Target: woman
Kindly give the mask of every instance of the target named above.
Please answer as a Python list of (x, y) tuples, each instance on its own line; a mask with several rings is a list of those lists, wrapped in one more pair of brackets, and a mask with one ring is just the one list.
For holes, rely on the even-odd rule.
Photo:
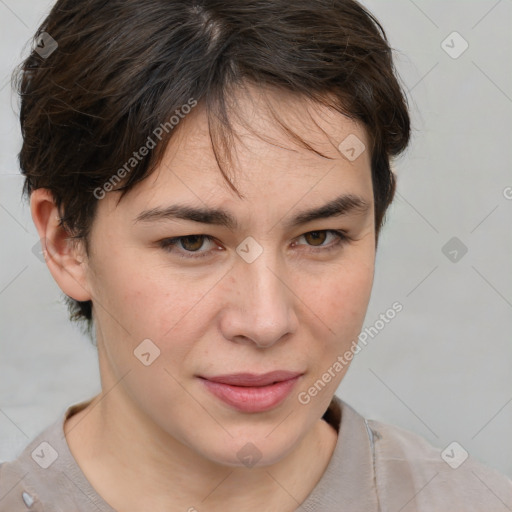
[(396, 186), (389, 162), (407, 147), (411, 128), (406, 102), (393, 68), (391, 51), (380, 23), (357, 2), (344, 0), (179, 1), (175, 0), (59, 0), (36, 34), (34, 50), (22, 66), (19, 83), (23, 137), (20, 161), (33, 218), (50, 272), (67, 297), (72, 319), (85, 322), (98, 351), (102, 391), (90, 400), (72, 406), (26, 447), (18, 459), (0, 465), (0, 510), (159, 511), (253, 511), (501, 510), (512, 505), (512, 482), (462, 453), (457, 445), (444, 454), (413, 433), (364, 418), (334, 395), (351, 361), (370, 297), (379, 231)]

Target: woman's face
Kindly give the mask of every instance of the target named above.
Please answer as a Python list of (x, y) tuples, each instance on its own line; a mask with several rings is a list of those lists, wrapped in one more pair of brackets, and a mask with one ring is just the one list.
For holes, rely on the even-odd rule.
[[(109, 193), (99, 203), (91, 234), (92, 251), (86, 265), (87, 285), (94, 304), (103, 392), (115, 387), (107, 407), (132, 412), (131, 421), (142, 422), (152, 430), (153, 439), (173, 439), (214, 463), (236, 466), (246, 464), (248, 454), (261, 465), (273, 464), (292, 451), (324, 413), (347, 368), (335, 364), (357, 338), (365, 316), (373, 281), (375, 250), (374, 206), (369, 151), (362, 150), (367, 141), (363, 127), (339, 114), (274, 91), (269, 98), (285, 123), (330, 160), (292, 143), (268, 114), (261, 96), (239, 98), (239, 106), (249, 125), (269, 143), (237, 124), (231, 176), (243, 199), (229, 188), (219, 172), (211, 146), (206, 115), (199, 105), (182, 121), (159, 167), (116, 205), (118, 193)], [(299, 377), (277, 385), (240, 387), (207, 381), (215, 377), (241, 373), (259, 375), (276, 371), (292, 372), (272, 379)], [(183, 208), (218, 211), (213, 215), (171, 216), (173, 205)], [(318, 209), (339, 198), (337, 216), (332, 209), (310, 219), (304, 212)], [(173, 237), (184, 237), (174, 243), (164, 243)], [(168, 208), (168, 216), (155, 213)]]

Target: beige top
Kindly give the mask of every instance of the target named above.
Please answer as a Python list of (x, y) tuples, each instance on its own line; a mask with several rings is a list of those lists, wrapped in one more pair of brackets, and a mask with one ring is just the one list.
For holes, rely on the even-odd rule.
[[(296, 511), (305, 512), (512, 512), (512, 480), (470, 458), (461, 446), (453, 443), (443, 450), (431, 446), (420, 436), (397, 427), (365, 419), (347, 404), (335, 396), (323, 418), (338, 431), (337, 444), (324, 474), (316, 486)], [(63, 430), (64, 420), (85, 407), (92, 399), (71, 406), (52, 424), (31, 441), (16, 460), (0, 464), (0, 512), (116, 512), (91, 486), (70, 451)]]

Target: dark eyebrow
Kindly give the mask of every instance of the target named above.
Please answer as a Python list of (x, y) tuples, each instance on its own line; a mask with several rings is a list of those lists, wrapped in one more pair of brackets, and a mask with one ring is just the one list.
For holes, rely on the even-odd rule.
[[(181, 219), (193, 221), (200, 223), (223, 226), (231, 230), (237, 230), (239, 226), (235, 217), (229, 212), (221, 209), (197, 207), (176, 204), (163, 208), (158, 207), (143, 211), (136, 218), (134, 223), (143, 222), (152, 222), (177, 219)], [(336, 198), (322, 206), (300, 212), (292, 218), (284, 223), (285, 228), (289, 229), (316, 220), (339, 216), (351, 213), (365, 213), (369, 210), (370, 206), (363, 198), (352, 194), (345, 194)]]

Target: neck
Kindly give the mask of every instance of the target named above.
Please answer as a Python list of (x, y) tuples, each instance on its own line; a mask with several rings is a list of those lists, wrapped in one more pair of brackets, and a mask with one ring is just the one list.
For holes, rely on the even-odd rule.
[(83, 410), (68, 419), (64, 427), (69, 448), (89, 482), (112, 508), (129, 512), (149, 509), (155, 511), (225, 512), (239, 510), (295, 511), (323, 476), (336, 444), (337, 434), (335, 430), (323, 420), (318, 420), (293, 450), (275, 464), (262, 467), (234, 467), (221, 465), (205, 458), (161, 429), (147, 418), (142, 411), (133, 409), (127, 401), (106, 399), (100, 394)]

